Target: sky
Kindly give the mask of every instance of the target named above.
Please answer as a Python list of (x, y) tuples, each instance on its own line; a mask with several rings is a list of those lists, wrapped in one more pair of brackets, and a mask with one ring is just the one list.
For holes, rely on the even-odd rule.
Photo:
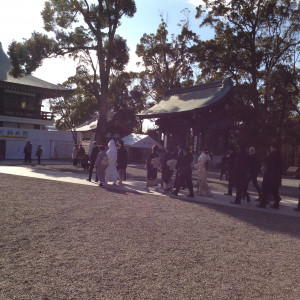
[[(199, 21), (194, 18), (196, 11), (196, 6), (203, 4), (201, 0), (135, 0), (137, 11), (132, 18), (122, 18), (122, 23), (116, 32), (126, 40), (130, 51), (130, 60), (126, 68), (127, 71), (137, 71), (136, 62), (139, 60), (135, 53), (136, 47), (144, 33), (155, 33), (161, 21), (160, 15), (162, 15), (167, 22), (169, 34), (178, 34), (180, 29), (177, 25), (184, 17), (181, 12), (186, 8), (190, 11), (190, 20), (191, 28), (204, 39), (212, 38), (212, 30), (204, 29), (199, 30)], [(31, 35), (34, 31), (44, 33), (41, 12), (44, 7), (45, 0), (15, 0), (3, 1), (0, 1), (0, 29), (1, 27), (0, 39), (4, 52), (7, 53), (9, 44), (14, 40), (20, 42), (31, 37)], [(62, 83), (68, 79), (68, 77), (75, 74), (76, 67), (76, 63), (72, 60), (68, 58), (53, 58), (44, 60), (43, 64), (32, 75), (54, 84)], [(144, 130), (154, 126), (153, 123), (147, 120), (143, 126)], [(43, 103), (45, 110), (49, 110), (48, 102), (46, 99)]]
[[(122, 18), (122, 23), (117, 32), (120, 35), (127, 40), (127, 44), (130, 50), (130, 61), (126, 70), (136, 70), (136, 63), (138, 59), (135, 53), (136, 46), (143, 34), (155, 33), (160, 22), (160, 15), (162, 14), (167, 22), (169, 33), (179, 33), (178, 23), (183, 17), (181, 11), (187, 7), (190, 11), (190, 19), (192, 27), (203, 39), (207, 39), (211, 32), (205, 30), (200, 32), (199, 25), (199, 21), (194, 18), (196, 11), (196, 6), (201, 4), (202, 0), (136, 0), (137, 11), (133, 18)], [(7, 52), (9, 44), (14, 40), (21, 43), (24, 39), (28, 39), (34, 31), (45, 33), (43, 29), (43, 23), (41, 13), (44, 7), (44, 0), (10, 0), (8, 1), (0, 1), (0, 26), (1, 30), (0, 39), (4, 52)], [(52, 59), (46, 59), (41, 67), (36, 70), (33, 75), (39, 78), (55, 84), (64, 82), (70, 76), (75, 74), (76, 65), (72, 60), (65, 58), (54, 58)]]

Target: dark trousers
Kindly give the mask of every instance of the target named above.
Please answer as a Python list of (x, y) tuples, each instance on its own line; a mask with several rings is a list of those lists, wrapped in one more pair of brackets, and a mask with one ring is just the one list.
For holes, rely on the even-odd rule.
[(38, 155), (37, 157), (38, 163), (39, 165), (41, 162), (41, 156)]
[(27, 153), (26, 151), (25, 156), (25, 162), (29, 161), (31, 164), (31, 153)]
[[(90, 164), (89, 171), (89, 175), (88, 179), (91, 181), (93, 170), (95, 165), (95, 161), (91, 161)], [(98, 182), (97, 172), (96, 171), (96, 176), (95, 181)]]
[(222, 168), (220, 174), (219, 179), (222, 180), (223, 176), (224, 174), (227, 181), (228, 179), (228, 171), (227, 170)]
[(233, 183), (233, 173), (231, 172), (229, 172), (228, 185), (228, 194), (231, 195), (232, 195)]
[(236, 185), (236, 195), (235, 202), (240, 204), (241, 202), (242, 197), (245, 196), (248, 202), (250, 201), (250, 197), (247, 191), (248, 189), (248, 181), (247, 179), (243, 180), (243, 181)]
[(194, 195), (193, 189), (192, 178), (192, 172), (191, 170), (183, 173), (179, 172), (178, 177), (178, 182), (176, 183), (174, 192), (176, 195), (179, 191), (181, 187), (185, 187), (186, 186), (188, 188), (190, 195)]
[(261, 190), (258, 184), (257, 179), (257, 175), (253, 174), (252, 174), (250, 178), (249, 184), (252, 180), (252, 183), (254, 187), (255, 187), (260, 197), (261, 195)]
[(267, 199), (269, 195), (273, 195), (274, 203), (274, 207), (279, 207), (279, 203), (281, 199), (279, 195), (279, 186), (277, 185), (275, 186), (273, 186), (272, 189), (267, 189), (264, 191), (262, 193), (260, 205), (265, 207), (267, 203)]

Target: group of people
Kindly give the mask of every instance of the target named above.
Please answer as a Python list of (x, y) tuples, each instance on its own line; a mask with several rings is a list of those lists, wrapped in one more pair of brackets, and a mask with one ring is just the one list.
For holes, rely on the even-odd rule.
[(82, 144), (79, 145), (77, 144), (76, 143), (73, 149), (72, 154), (73, 166), (76, 166), (83, 167), (85, 171), (86, 170), (89, 168), (88, 160), (88, 156), (85, 152), (85, 150)]
[[(194, 190), (192, 180), (193, 156), (190, 151), (190, 147), (183, 147), (180, 145), (177, 146), (177, 151), (172, 151), (172, 147), (168, 146), (161, 151), (158, 146), (154, 145), (152, 148), (152, 152), (148, 157), (146, 161), (147, 177), (146, 188), (155, 186), (158, 191), (158, 170), (160, 170), (162, 181), (161, 186), (162, 192), (170, 192), (177, 196), (180, 189), (188, 188), (189, 192), (188, 197), (194, 197)], [(212, 194), (207, 183), (208, 171), (211, 164), (211, 157), (208, 152), (208, 149), (204, 149), (199, 156), (196, 166), (198, 171), (197, 191), (200, 195), (211, 196)]]
[(107, 151), (103, 145), (97, 145), (96, 141), (93, 142), (89, 163), (89, 176), (86, 180), (91, 182), (94, 166), (96, 169), (96, 173), (95, 182), (99, 182), (99, 186), (102, 187), (108, 182), (113, 182), (113, 185), (122, 184), (126, 179), (126, 171), (128, 160), (128, 154), (124, 144), (123, 140), (118, 140), (116, 144), (114, 140), (110, 140), (108, 144), (108, 149)]
[[(27, 140), (23, 150), (24, 156), (24, 160), (25, 164), (27, 162), (31, 163), (32, 161), (32, 143), (28, 140)], [(44, 149), (40, 146), (42, 145), (38, 145), (37, 150), (36, 148), (36, 153), (38, 164), (42, 163), (41, 162), (41, 157)]]
[[(269, 202), (271, 197), (273, 198), (273, 205), (270, 206), (275, 209), (279, 209), (279, 204), (281, 200), (279, 193), (279, 188), (281, 185), (283, 170), (283, 165), (278, 145), (272, 144), (269, 148), (264, 166), (262, 166), (256, 154), (256, 150), (253, 146), (248, 149), (242, 145), (237, 145), (229, 147), (229, 156), (227, 165), (228, 167), (228, 191), (225, 195), (232, 196), (233, 188), (234, 186), (236, 189), (236, 193), (235, 200), (230, 203), (237, 204), (241, 204), (241, 201), (244, 197), (249, 203), (250, 199), (248, 192), (248, 186), (251, 181), (258, 193), (258, 197), (256, 200), (260, 202), (257, 206), (259, 208), (266, 208), (266, 206)], [(261, 187), (258, 185), (257, 178), (261, 171), (263, 174), (263, 179)], [(300, 197), (298, 207), (294, 209), (300, 211)], [(222, 179), (221, 172), (219, 179)]]
[[(250, 203), (250, 197), (248, 193), (248, 187), (251, 182), (256, 189), (259, 197), (256, 200), (261, 202), (256, 207), (264, 209), (269, 202), (272, 195), (274, 202), (271, 208), (278, 209), (281, 198), (279, 195), (279, 189), (283, 172), (283, 165), (278, 145), (271, 145), (263, 169), (259, 160), (254, 147), (247, 148), (243, 145), (233, 145), (229, 147), (228, 154), (223, 156), (222, 161), (221, 172), (219, 180), (225, 175), (228, 182), (228, 192), (224, 194), (232, 196), (233, 188), (236, 188), (236, 195), (233, 204), (240, 204), (243, 197)], [(146, 188), (153, 187), (158, 191), (158, 180), (157, 176), (158, 170), (161, 170), (162, 184), (161, 188), (164, 193), (168, 191), (178, 196), (179, 190), (187, 188), (189, 191), (188, 197), (194, 197), (194, 190), (192, 180), (193, 156), (190, 151), (190, 147), (185, 147), (177, 146), (177, 152), (173, 152), (170, 146), (161, 151), (157, 145), (152, 146), (152, 152), (148, 157), (146, 162), (147, 174), (147, 181)], [(213, 159), (209, 153), (208, 149), (204, 149), (198, 158), (196, 166), (198, 171), (197, 190), (196, 192), (204, 196), (213, 196), (207, 182), (208, 173)], [(256, 180), (260, 171), (263, 171), (263, 180), (261, 188)], [(300, 194), (299, 201), (296, 211), (300, 211)], [(175, 170), (175, 178), (173, 174)]]
[[(232, 196), (234, 187), (236, 190), (235, 200), (231, 203), (239, 205), (244, 197), (250, 203), (250, 197), (248, 193), (248, 188), (250, 181), (256, 189), (259, 197), (256, 200), (261, 202), (256, 206), (264, 209), (269, 202), (270, 195), (273, 197), (274, 203), (271, 207), (275, 209), (279, 209), (280, 198), (279, 191), (283, 170), (283, 166), (278, 146), (273, 143), (269, 150), (264, 167), (262, 168), (254, 147), (247, 148), (242, 145), (231, 145), (226, 156), (226, 169), (221, 169), (220, 180), (224, 174), (228, 180), (228, 192), (224, 194)], [(146, 189), (152, 187), (163, 192), (169, 192), (177, 196), (181, 189), (188, 189), (189, 193), (186, 197), (194, 197), (194, 189), (192, 181), (192, 168), (196, 167), (198, 174), (197, 186), (196, 193), (205, 196), (213, 196), (207, 182), (209, 169), (211, 168), (212, 159), (208, 149), (204, 149), (201, 153), (195, 165), (193, 163), (194, 159), (189, 147), (177, 146), (177, 150), (173, 151), (172, 147), (168, 146), (164, 149), (160, 149), (157, 145), (153, 145), (151, 154), (147, 157), (146, 164), (147, 174)], [(107, 151), (103, 145), (98, 145), (94, 141), (89, 161), (89, 175), (87, 180), (91, 181), (94, 167), (96, 167), (96, 175), (95, 182), (99, 182), (100, 187), (109, 182), (113, 182), (113, 185), (122, 184), (126, 179), (126, 171), (128, 160), (128, 154), (125, 148), (122, 139), (116, 142), (110, 139)], [(256, 179), (263, 168), (263, 177), (262, 186), (260, 187)], [(158, 171), (161, 171), (161, 185), (159, 188)], [(300, 195), (298, 206), (295, 210), (300, 212)]]

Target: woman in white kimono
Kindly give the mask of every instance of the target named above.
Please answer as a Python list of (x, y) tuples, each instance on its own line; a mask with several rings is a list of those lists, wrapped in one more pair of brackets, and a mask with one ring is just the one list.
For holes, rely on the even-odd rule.
[(207, 196), (212, 196), (212, 192), (211, 192), (209, 187), (207, 183), (208, 171), (211, 164), (211, 159), (208, 153), (208, 151), (206, 148), (201, 154), (198, 159), (198, 192), (200, 195)]
[(116, 144), (115, 144), (114, 140), (110, 140), (108, 144), (109, 149), (106, 153), (108, 158), (108, 166), (107, 166), (105, 174), (106, 182), (111, 181), (112, 181), (114, 185), (116, 184), (118, 177), (116, 166), (117, 156)]

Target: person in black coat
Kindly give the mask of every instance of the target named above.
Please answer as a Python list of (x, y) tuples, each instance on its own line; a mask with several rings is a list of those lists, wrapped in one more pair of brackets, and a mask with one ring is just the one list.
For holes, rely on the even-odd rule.
[(189, 147), (185, 147), (183, 150), (183, 156), (181, 161), (178, 165), (178, 172), (177, 170), (178, 176), (178, 181), (175, 188), (174, 192), (174, 195), (178, 195), (180, 188), (185, 186), (189, 189), (189, 193), (188, 197), (194, 197), (193, 187), (192, 180), (192, 169), (191, 165), (193, 161), (193, 156), (189, 151)]
[(279, 191), (279, 186), (281, 185), (282, 169), (282, 163), (281, 156), (278, 150), (278, 145), (272, 145), (270, 149), (271, 154), (267, 157), (266, 164), (266, 169), (263, 177), (262, 188), (262, 195), (260, 203), (257, 207), (262, 208), (266, 208), (267, 199), (269, 195), (273, 195), (274, 200), (274, 204), (272, 208), (278, 209), (280, 200)]
[[(176, 173), (175, 177), (174, 184), (173, 188), (176, 189), (179, 185), (179, 190), (180, 188), (180, 184), (181, 184), (179, 176), (179, 174), (178, 170), (181, 168), (183, 159), (183, 148), (181, 144), (177, 145), (177, 156), (176, 154), (177, 163), (175, 169), (176, 169)], [(185, 188), (185, 187), (186, 186), (182, 187)]]
[(153, 164), (153, 160), (158, 161), (159, 157), (158, 151), (159, 149), (158, 145), (153, 145), (152, 148), (152, 153), (148, 156), (146, 161), (147, 175), (147, 182), (146, 187), (153, 186), (157, 186), (158, 184), (158, 180), (157, 176), (158, 166)]
[(232, 196), (232, 191), (234, 183), (234, 167), (235, 163), (236, 153), (234, 145), (231, 145), (229, 148), (228, 153), (229, 151), (228, 168), (228, 192), (224, 194), (227, 195)]
[(258, 174), (261, 168), (261, 165), (258, 158), (256, 154), (256, 151), (254, 147), (250, 147), (249, 150), (249, 176), (250, 174), (249, 180), (249, 184), (252, 180), (253, 185), (256, 189), (258, 193), (259, 197), (259, 200), (261, 197), (261, 190), (258, 184), (257, 179)]
[(234, 184), (236, 187), (236, 196), (235, 201), (230, 203), (237, 204), (241, 204), (241, 199), (244, 194), (247, 199), (247, 202), (250, 202), (250, 198), (247, 191), (248, 187), (249, 177), (249, 157), (247, 153), (246, 154), (246, 150), (245, 146), (241, 145), (240, 147), (236, 145), (236, 149), (235, 160), (233, 169), (234, 179)]
[(221, 160), (221, 170), (219, 178), (219, 179), (221, 182), (224, 174), (227, 181), (228, 179), (228, 162), (229, 158), (226, 152), (225, 152), (222, 157)]
[(119, 180), (119, 184), (122, 184), (123, 181), (126, 181), (126, 170), (128, 162), (128, 155), (127, 151), (124, 146), (124, 142), (123, 140), (119, 140), (117, 143), (118, 148), (117, 149), (117, 160), (116, 164)]
[[(96, 141), (94, 141), (93, 144), (90, 157), (89, 175), (89, 177), (87, 179), (87, 181), (91, 181), (93, 169), (94, 169), (95, 164), (99, 151), (99, 146), (98, 146)], [(96, 177), (95, 182), (98, 182), (97, 171), (96, 173)]]

